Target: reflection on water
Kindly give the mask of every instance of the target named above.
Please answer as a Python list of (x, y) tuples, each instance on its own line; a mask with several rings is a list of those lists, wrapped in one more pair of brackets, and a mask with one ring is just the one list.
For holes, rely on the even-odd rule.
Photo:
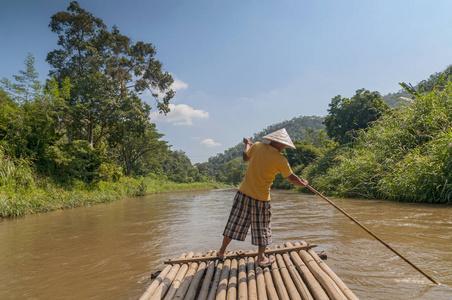
[[(0, 221), (0, 299), (32, 298), (37, 299), (136, 299), (149, 283), (149, 273), (161, 268), (161, 262), (166, 258), (176, 256), (188, 250), (203, 251), (218, 248), (221, 236), (232, 202), (234, 191), (212, 191), (205, 192), (169, 193), (119, 201), (112, 204), (54, 212), (17, 219)], [(452, 207), (363, 200), (336, 200), (340, 205), (390, 243), (423, 269), (427, 270), (444, 285), (439, 287), (429, 285), (423, 277), (322, 200), (314, 196), (283, 192), (274, 192), (272, 201), (273, 217), (273, 239), (275, 243), (303, 239), (316, 244), (328, 253), (328, 263), (339, 276), (363, 299), (452, 299), (452, 289), (446, 285), (452, 285)], [(233, 242), (231, 248), (250, 248), (249, 239), (245, 243)]]

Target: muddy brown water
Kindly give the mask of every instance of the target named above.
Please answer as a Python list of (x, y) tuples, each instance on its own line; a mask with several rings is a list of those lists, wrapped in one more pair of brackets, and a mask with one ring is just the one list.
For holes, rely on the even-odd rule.
[[(169, 193), (122, 200), (114, 203), (27, 216), (23, 218), (0, 221), (0, 299), (137, 299), (149, 283), (149, 273), (162, 268), (162, 261), (167, 258), (175, 257), (188, 250), (205, 251), (218, 247), (235, 191), (220, 191)], [(433, 287), (418, 273), (396, 256), (366, 234), (327, 203), (315, 196), (285, 192), (273, 192), (272, 208), (273, 235), (274, 243), (303, 239), (319, 245), (318, 250), (325, 250), (328, 255), (328, 264), (361, 299), (452, 299), (452, 235), (452, 207), (365, 200), (336, 199), (337, 203), (409, 258), (445, 285)], [(244, 242), (233, 242), (231, 248), (250, 249), (249, 238)]]

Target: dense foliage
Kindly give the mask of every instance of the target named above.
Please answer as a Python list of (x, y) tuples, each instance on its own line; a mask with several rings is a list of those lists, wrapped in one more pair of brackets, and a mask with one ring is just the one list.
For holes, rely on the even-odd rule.
[(333, 98), (329, 106), (327, 117), (325, 119), (326, 130), (329, 136), (340, 143), (345, 143), (352, 142), (355, 138), (359, 130), (367, 128), (370, 124), (372, 122), (378, 119), (388, 108), (388, 106), (378, 92), (371, 92), (364, 89), (356, 90), (356, 94), (350, 98), (344, 98), (339, 95)]
[(415, 87), (404, 84), (413, 100), (408, 104), (387, 112), (366, 130), (361, 130), (358, 134), (356, 141), (350, 145), (344, 145), (333, 148), (315, 162), (307, 167), (303, 173), (317, 188), (332, 194), (349, 197), (382, 198), (406, 201), (441, 203), (452, 203), (452, 78), (449, 67), (446, 71), (432, 76)]

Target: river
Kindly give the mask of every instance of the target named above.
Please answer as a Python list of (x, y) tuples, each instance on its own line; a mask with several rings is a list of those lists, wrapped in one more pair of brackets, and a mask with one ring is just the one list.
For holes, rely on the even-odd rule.
[[(0, 299), (137, 299), (149, 283), (149, 273), (161, 268), (163, 259), (174, 257), (188, 250), (201, 251), (218, 248), (235, 191), (222, 191), (184, 192), (149, 195), (145, 197), (126, 199), (109, 204), (59, 211), (13, 219), (0, 220)], [(316, 250), (325, 250), (328, 255), (327, 263), (361, 299), (452, 299), (452, 232), (452, 207), (367, 200), (336, 199), (337, 203), (370, 228), (423, 269), (445, 285), (432, 287), (422, 276), (325, 202), (315, 196), (281, 191), (273, 192), (272, 208), (273, 242), (277, 243), (302, 239), (320, 245)], [(239, 248), (250, 249), (249, 238), (244, 242), (233, 242), (230, 249)]]

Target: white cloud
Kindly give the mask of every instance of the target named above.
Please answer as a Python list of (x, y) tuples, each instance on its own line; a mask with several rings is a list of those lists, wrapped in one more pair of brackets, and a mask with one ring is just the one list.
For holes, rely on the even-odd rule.
[[(178, 91), (187, 89), (189, 86), (189, 84), (179, 79), (173, 77), (174, 80), (170, 87), (173, 91), (177, 92)], [(148, 90), (150, 89), (146, 89), (143, 93), (143, 96), (145, 96), (145, 98), (154, 98), (153, 93), (156, 94), (159, 99), (162, 99), (165, 95), (165, 93), (163, 93), (157, 89), (153, 90), (155, 89)]]
[(175, 91), (187, 89), (189, 87), (188, 83), (185, 82), (176, 78), (175, 77), (173, 84), (172, 83), (171, 88)]
[(196, 109), (186, 104), (169, 104), (170, 112), (166, 116), (158, 113), (159, 112), (151, 112), (151, 121), (162, 121), (170, 123), (174, 125), (190, 126), (193, 125), (193, 119), (206, 119), (209, 117), (209, 113), (200, 109)]
[(201, 144), (206, 146), (209, 147), (214, 147), (221, 146), (221, 143), (218, 142), (210, 138), (207, 138), (203, 140), (202, 139)]

